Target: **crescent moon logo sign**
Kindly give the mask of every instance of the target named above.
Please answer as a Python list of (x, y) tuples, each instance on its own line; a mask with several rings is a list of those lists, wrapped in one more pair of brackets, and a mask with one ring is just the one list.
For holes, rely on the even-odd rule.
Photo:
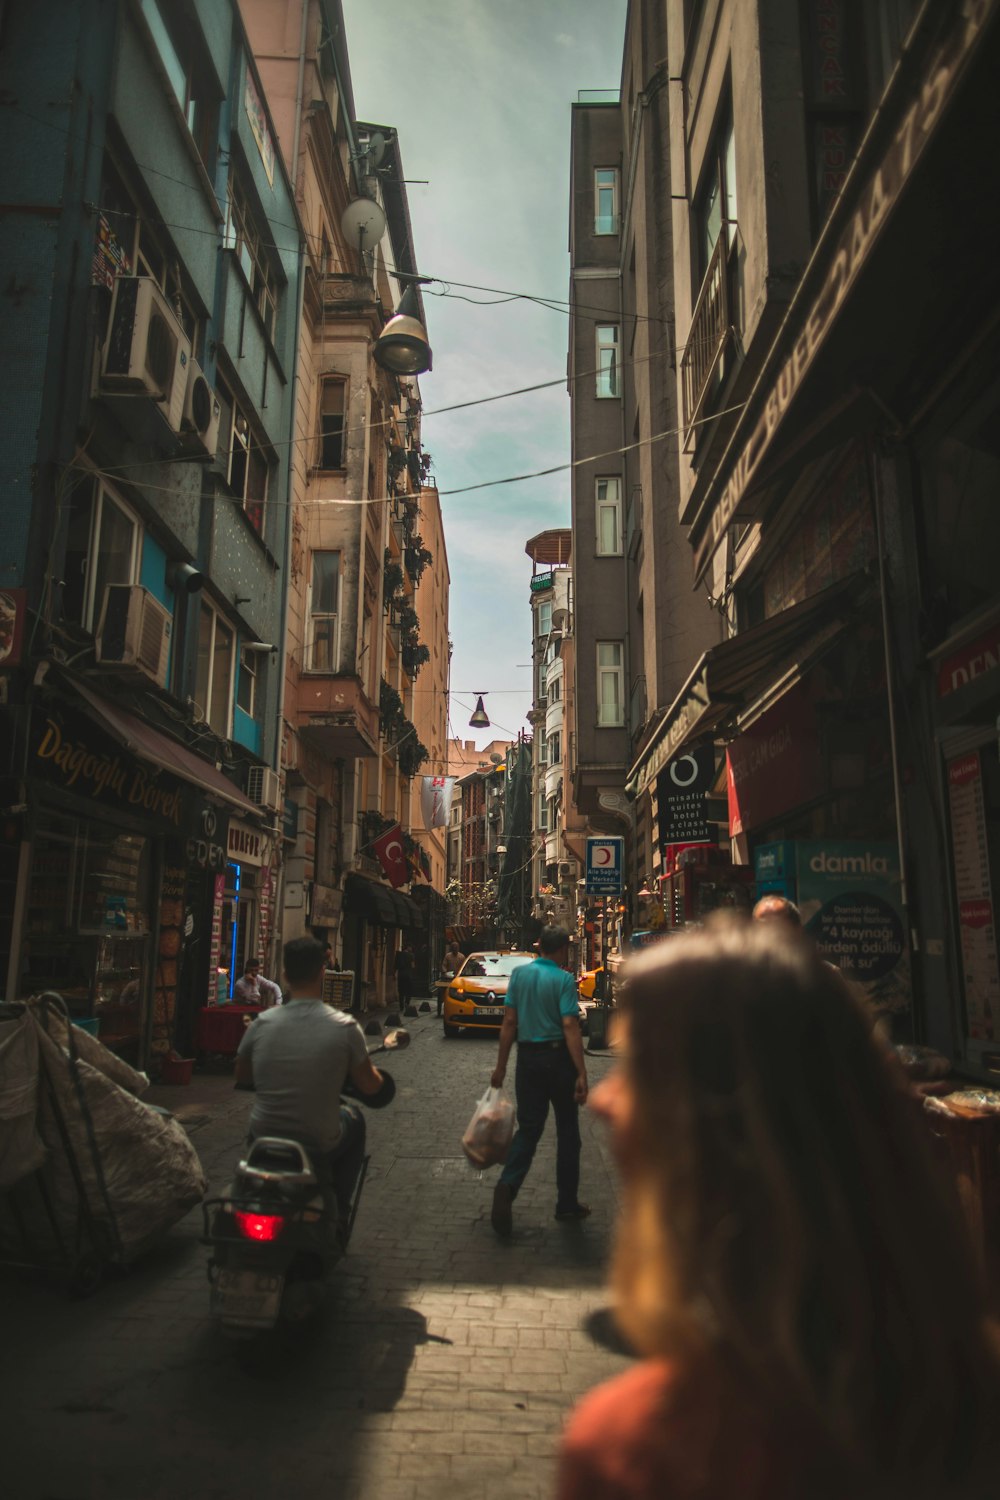
[(698, 777), (698, 766), (696, 758), (689, 754), (679, 758), (671, 764), (669, 775), (674, 784), (680, 788), (689, 788)]
[(385, 846), (385, 854), (388, 859), (397, 860), (402, 858), (402, 844), (398, 841), (393, 841)]
[(613, 852), (610, 846), (606, 845), (596, 846), (594, 853), (594, 863), (603, 866), (607, 866), (611, 864), (613, 859)]

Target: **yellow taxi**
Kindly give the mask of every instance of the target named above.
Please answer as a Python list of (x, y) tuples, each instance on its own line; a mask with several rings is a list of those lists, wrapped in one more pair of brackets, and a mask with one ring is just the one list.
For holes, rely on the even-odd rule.
[(505, 997), (509, 980), (516, 969), (533, 961), (536, 955), (530, 952), (510, 951), (483, 951), (469, 954), (445, 991), (442, 1010), (444, 1037), (455, 1038), (463, 1027), (498, 1031), (503, 1021)]
[(603, 967), (599, 966), (581, 974), (578, 981), (578, 992), (581, 1000), (591, 1001), (595, 999), (599, 976), (603, 974)]

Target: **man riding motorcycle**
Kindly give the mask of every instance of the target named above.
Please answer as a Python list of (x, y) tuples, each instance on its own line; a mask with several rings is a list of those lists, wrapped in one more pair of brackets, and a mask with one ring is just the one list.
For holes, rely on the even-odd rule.
[(371, 1108), (389, 1104), (396, 1090), (391, 1076), (371, 1064), (363, 1032), (355, 1019), (322, 1003), (322, 984), (325, 959), (324, 945), (307, 936), (286, 943), (282, 960), (290, 994), (283, 1005), (263, 1012), (248, 1027), (236, 1055), (236, 1086), (256, 1090), (249, 1125), (250, 1140), (265, 1136), (292, 1138), (306, 1147), (323, 1175), (329, 1174), (337, 1206), (337, 1234), (342, 1247), (349, 1231), (352, 1198), (365, 1156), (366, 1123), (357, 1106), (340, 1102), (343, 1089), (358, 1093)]

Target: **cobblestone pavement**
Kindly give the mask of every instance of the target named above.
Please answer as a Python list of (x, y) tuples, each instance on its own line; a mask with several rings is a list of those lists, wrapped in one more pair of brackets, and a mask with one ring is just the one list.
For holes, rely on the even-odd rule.
[[(443, 1038), (436, 1017), (411, 1021), (412, 1046), (387, 1058), (399, 1089), (391, 1109), (366, 1113), (372, 1162), (349, 1253), (339, 1266), (329, 1315), (297, 1341), (247, 1348), (224, 1339), (210, 1324), (200, 1213), (193, 1213), (126, 1275), (111, 1277), (91, 1300), (74, 1302), (51, 1280), (0, 1272), (0, 1311), (6, 1376), (16, 1378), (16, 1402), (2, 1405), (2, 1487), (6, 1500), (216, 1500), (328, 1495), (339, 1500), (429, 1500), (443, 1489), (451, 1500), (475, 1496), (532, 1500), (552, 1494), (554, 1447), (564, 1415), (577, 1396), (627, 1363), (589, 1333), (606, 1302), (602, 1284), (617, 1193), (601, 1126), (585, 1111), (581, 1195), (595, 1210), (584, 1224), (557, 1224), (554, 1214), (554, 1131), (551, 1119), (530, 1176), (515, 1205), (514, 1235), (499, 1242), (488, 1217), (497, 1169), (477, 1174), (462, 1157), (459, 1138), (494, 1064), (495, 1037)], [(227, 1181), (245, 1128), (249, 1102), (226, 1075), (201, 1074), (189, 1089), (154, 1088), (148, 1097), (175, 1109), (199, 1150), (213, 1190)], [(587, 1059), (592, 1082), (607, 1070), (606, 1056)]]

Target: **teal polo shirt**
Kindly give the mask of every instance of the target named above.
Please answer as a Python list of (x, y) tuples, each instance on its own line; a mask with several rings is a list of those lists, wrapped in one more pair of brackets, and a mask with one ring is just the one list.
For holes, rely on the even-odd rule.
[(576, 985), (571, 975), (547, 957), (539, 957), (529, 964), (524, 964), (515, 970), (508, 984), (504, 1005), (516, 1010), (518, 1025), (518, 1041), (541, 1042), (557, 1041), (563, 1038), (562, 1017), (578, 1015), (578, 1001)]

